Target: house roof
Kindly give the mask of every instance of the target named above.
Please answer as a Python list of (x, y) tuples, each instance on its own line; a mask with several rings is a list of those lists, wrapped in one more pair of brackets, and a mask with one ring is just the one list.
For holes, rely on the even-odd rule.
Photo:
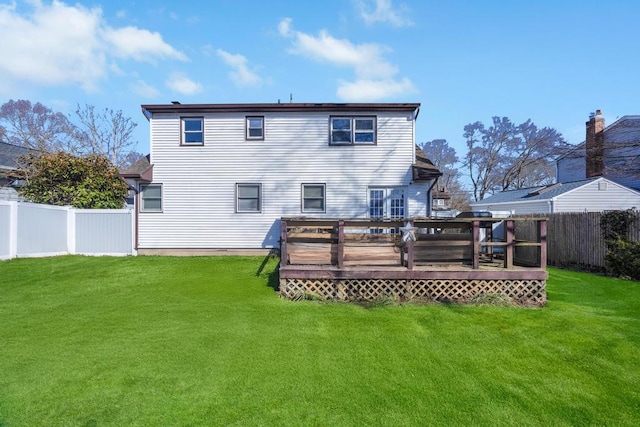
[(563, 194), (583, 186), (598, 179), (606, 179), (601, 177), (594, 178), (570, 182), (552, 184), (547, 186), (524, 188), (526, 189), (511, 190), (497, 193), (478, 202), (472, 203), (472, 206), (479, 205), (517, 202), (550, 200)]
[(420, 105), (419, 103), (258, 103), (236, 104), (187, 104), (174, 103), (170, 104), (153, 104), (141, 105), (143, 114), (148, 118), (154, 113), (177, 113), (181, 114), (190, 113), (219, 113), (236, 112), (249, 113), (272, 112), (344, 112), (357, 113), (366, 112), (370, 113), (377, 112), (391, 112), (393, 111), (418, 112)]
[(17, 170), (17, 161), (19, 157), (23, 155), (28, 154), (30, 150), (28, 148), (7, 143), (3, 142), (0, 142), (0, 169)]
[(151, 182), (153, 178), (153, 166), (150, 162), (150, 155), (146, 155), (126, 169), (119, 173), (122, 178), (130, 178), (148, 182)]
[[(628, 125), (628, 122), (633, 121), (639, 122), (637, 126), (640, 127), (640, 115), (626, 115), (621, 117), (609, 125), (604, 128), (602, 132), (606, 135), (608, 131), (623, 124)], [(577, 150), (584, 148), (586, 141), (582, 141), (582, 142), (576, 145), (569, 149), (564, 153), (559, 156), (555, 159), (556, 162), (562, 159), (571, 155)]]
[(417, 145), (415, 148), (416, 156), (416, 160), (413, 166), (413, 179), (417, 181), (421, 181), (434, 179), (442, 176), (442, 172), (429, 160), (424, 152)]

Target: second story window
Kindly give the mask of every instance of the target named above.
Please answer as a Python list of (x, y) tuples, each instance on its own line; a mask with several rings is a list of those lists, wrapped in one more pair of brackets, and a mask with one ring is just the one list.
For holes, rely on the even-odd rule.
[(250, 117), (246, 117), (246, 139), (264, 139), (264, 117), (258, 116), (254, 116)]
[(204, 119), (201, 117), (186, 117), (181, 119), (182, 132), (182, 136), (181, 145), (204, 145)]
[(342, 117), (335, 116), (330, 118), (330, 145), (350, 145), (357, 144), (372, 145), (376, 144), (376, 117), (368, 116)]

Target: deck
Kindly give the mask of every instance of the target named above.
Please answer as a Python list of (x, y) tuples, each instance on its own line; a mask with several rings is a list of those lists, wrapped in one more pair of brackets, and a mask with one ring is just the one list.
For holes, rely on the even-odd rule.
[(427, 219), (387, 220), (282, 218), (281, 235), (280, 293), (287, 298), (299, 299), (308, 295), (333, 300), (369, 300), (384, 297), (405, 301), (421, 300), (466, 302), (483, 295), (496, 294), (522, 305), (544, 305), (546, 301), (546, 219), (537, 219), (538, 235), (535, 241), (516, 240), (518, 219)]

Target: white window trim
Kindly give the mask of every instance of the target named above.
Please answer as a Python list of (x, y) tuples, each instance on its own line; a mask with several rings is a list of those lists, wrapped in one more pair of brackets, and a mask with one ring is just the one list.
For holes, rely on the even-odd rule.
[[(264, 140), (265, 134), (265, 120), (264, 116), (245, 116), (245, 136), (246, 140)], [(261, 119), (261, 136), (250, 136), (250, 129), (258, 129), (256, 128), (250, 128), (250, 119)]]
[[(378, 134), (377, 125), (377, 116), (371, 116), (367, 115), (363, 116), (347, 116), (338, 115), (329, 117), (329, 145), (334, 145), (339, 146), (344, 145), (348, 146), (355, 145), (377, 145), (377, 138)], [(333, 126), (333, 121), (336, 119), (346, 119), (350, 120), (350, 142), (333, 142), (333, 136), (334, 131)], [(373, 129), (369, 133), (373, 133), (373, 141), (367, 142), (356, 141), (356, 133), (364, 133), (361, 131), (356, 131), (356, 120), (362, 120), (364, 119), (373, 121)]]
[[(249, 213), (253, 214), (262, 213), (263, 203), (262, 184), (258, 183), (236, 183), (236, 213)], [(258, 210), (241, 210), (239, 207), (239, 203), (240, 199), (238, 189), (243, 186), (258, 186)]]
[[(140, 201), (139, 212), (150, 213), (163, 213), (163, 185), (160, 183), (151, 183), (149, 184), (145, 184), (141, 186), (139, 201)], [(144, 203), (145, 199), (144, 194), (145, 190), (149, 187), (160, 187), (160, 209), (144, 209)], [(158, 199), (156, 198), (150, 198), (153, 199)]]
[[(180, 118), (181, 132), (180, 140), (180, 144), (184, 146), (200, 146), (204, 145), (204, 117), (198, 116), (191, 117), (187, 116)], [(185, 120), (199, 120), (202, 126), (202, 130), (197, 132), (193, 131), (185, 131)], [(185, 137), (187, 133), (202, 133), (202, 141), (198, 142), (187, 142)]]
[[(379, 218), (394, 218), (392, 219), (406, 218), (408, 210), (408, 191), (406, 186), (371, 186), (367, 188), (367, 210), (369, 218), (377, 218), (379, 217), (371, 217), (370, 213), (371, 203), (371, 190), (382, 190), (384, 193), (384, 207), (383, 207), (385, 215)], [(390, 195), (393, 190), (402, 190), (403, 194), (403, 206), (402, 208), (404, 213), (403, 217), (393, 217), (389, 214), (392, 208), (391, 203), (391, 199)]]
[[(301, 186), (301, 212), (306, 213), (326, 213), (326, 197), (327, 199), (326, 190), (326, 183), (303, 183)], [(305, 187), (322, 187), (322, 201), (323, 209), (305, 209), (305, 199), (318, 199), (316, 198), (305, 198)]]

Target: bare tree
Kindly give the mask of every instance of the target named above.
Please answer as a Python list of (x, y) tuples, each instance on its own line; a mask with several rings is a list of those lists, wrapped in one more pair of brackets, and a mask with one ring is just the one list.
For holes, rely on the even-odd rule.
[(75, 151), (74, 138), (75, 128), (64, 114), (53, 111), (39, 102), (33, 104), (27, 100), (11, 100), (0, 107), (0, 120), (3, 130), (3, 138), (9, 143), (45, 152), (62, 151)]
[(468, 209), (469, 203), (469, 195), (464, 189), (460, 180), (461, 174), (458, 167), (459, 159), (454, 148), (449, 146), (445, 139), (437, 139), (423, 143), (421, 147), (425, 154), (443, 174), (439, 179), (439, 187), (444, 188), (451, 198), (450, 205), (452, 209), (463, 210)]
[(79, 123), (78, 143), (84, 153), (105, 155), (115, 166), (124, 166), (128, 161), (127, 156), (134, 151), (137, 143), (133, 138), (133, 132), (137, 125), (131, 118), (124, 116), (121, 110), (115, 111), (108, 108), (97, 112), (93, 105), (86, 105), (82, 107), (78, 105), (76, 112)]
[(491, 126), (487, 129), (480, 121), (467, 125), (464, 129), (468, 150), (464, 163), (472, 183), (474, 200), (478, 201), (494, 191), (524, 188), (531, 186), (550, 184), (554, 179), (553, 158), (568, 146), (561, 134), (554, 129), (547, 127), (540, 129), (530, 120), (516, 126), (506, 117), (493, 117)]

